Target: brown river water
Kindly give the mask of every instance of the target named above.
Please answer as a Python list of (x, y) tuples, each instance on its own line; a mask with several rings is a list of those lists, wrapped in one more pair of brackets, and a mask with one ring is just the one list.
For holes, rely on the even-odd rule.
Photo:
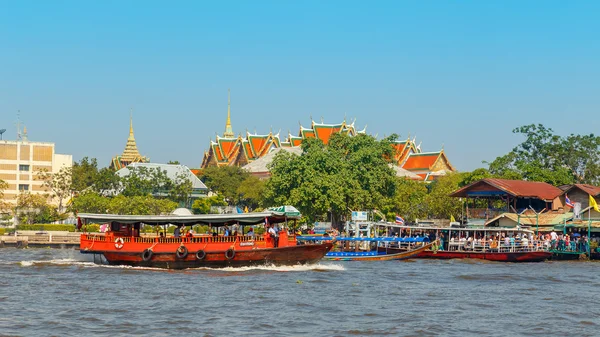
[(92, 263), (91, 257), (69, 249), (0, 249), (0, 336), (350, 336), (600, 336), (600, 262), (495, 263), (475, 260), (420, 260), (373, 262), (324, 262), (311, 266), (210, 269), (194, 269), (181, 271), (105, 266)]

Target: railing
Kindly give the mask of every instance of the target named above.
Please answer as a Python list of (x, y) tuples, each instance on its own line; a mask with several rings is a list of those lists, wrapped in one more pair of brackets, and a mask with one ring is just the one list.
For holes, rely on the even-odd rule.
[(448, 243), (448, 251), (465, 252), (521, 252), (547, 251), (549, 247), (542, 241), (533, 241), (525, 244), (518, 242), (512, 242), (508, 244), (504, 242), (494, 242), (474, 243), (466, 241), (452, 241)]
[[(264, 236), (260, 235), (252, 236), (204, 236), (182, 237), (177, 238), (175, 237), (136, 237), (122, 236), (95, 234), (88, 234), (84, 237), (89, 241), (104, 242), (111, 242), (118, 238), (122, 238), (124, 243), (134, 242), (135, 243), (153, 243), (157, 242), (162, 243), (219, 243), (264, 242), (265, 240)], [(287, 241), (294, 241), (295, 237), (290, 237)]]

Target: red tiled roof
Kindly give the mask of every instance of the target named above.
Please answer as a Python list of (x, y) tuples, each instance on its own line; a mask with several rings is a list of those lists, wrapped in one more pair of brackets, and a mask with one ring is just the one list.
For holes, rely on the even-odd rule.
[(452, 193), (451, 196), (458, 197), (462, 197), (467, 196), (467, 192), (477, 185), (483, 184), (487, 184), (514, 196), (519, 197), (531, 197), (543, 200), (552, 200), (560, 195), (564, 192), (557, 187), (543, 182), (537, 182), (517, 180), (513, 180), (490, 178), (486, 178), (466, 186)]

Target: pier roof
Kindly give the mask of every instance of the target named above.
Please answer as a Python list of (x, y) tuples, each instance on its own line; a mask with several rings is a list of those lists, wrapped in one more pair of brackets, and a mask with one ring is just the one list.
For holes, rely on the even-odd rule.
[(483, 197), (487, 197), (498, 196), (508, 194), (515, 197), (524, 198), (534, 198), (546, 201), (552, 201), (558, 196), (562, 195), (563, 191), (557, 187), (543, 182), (537, 182), (517, 180), (513, 180), (490, 178), (486, 178), (470, 184), (450, 194), (453, 197), (472, 197), (476, 196)]

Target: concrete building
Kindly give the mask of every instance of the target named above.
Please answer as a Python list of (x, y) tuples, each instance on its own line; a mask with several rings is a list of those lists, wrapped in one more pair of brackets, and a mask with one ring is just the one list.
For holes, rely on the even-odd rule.
[[(4, 201), (15, 204), (19, 193), (26, 191), (36, 194), (48, 193), (42, 182), (36, 177), (38, 172), (45, 169), (49, 172), (56, 173), (63, 167), (72, 167), (72, 155), (60, 154), (55, 153), (55, 144), (48, 142), (34, 142), (27, 139), (26, 128), (18, 141), (5, 140), (0, 140), (0, 179), (8, 183), (8, 187), (4, 192)], [(53, 203), (58, 204), (58, 200), (52, 200)]]

